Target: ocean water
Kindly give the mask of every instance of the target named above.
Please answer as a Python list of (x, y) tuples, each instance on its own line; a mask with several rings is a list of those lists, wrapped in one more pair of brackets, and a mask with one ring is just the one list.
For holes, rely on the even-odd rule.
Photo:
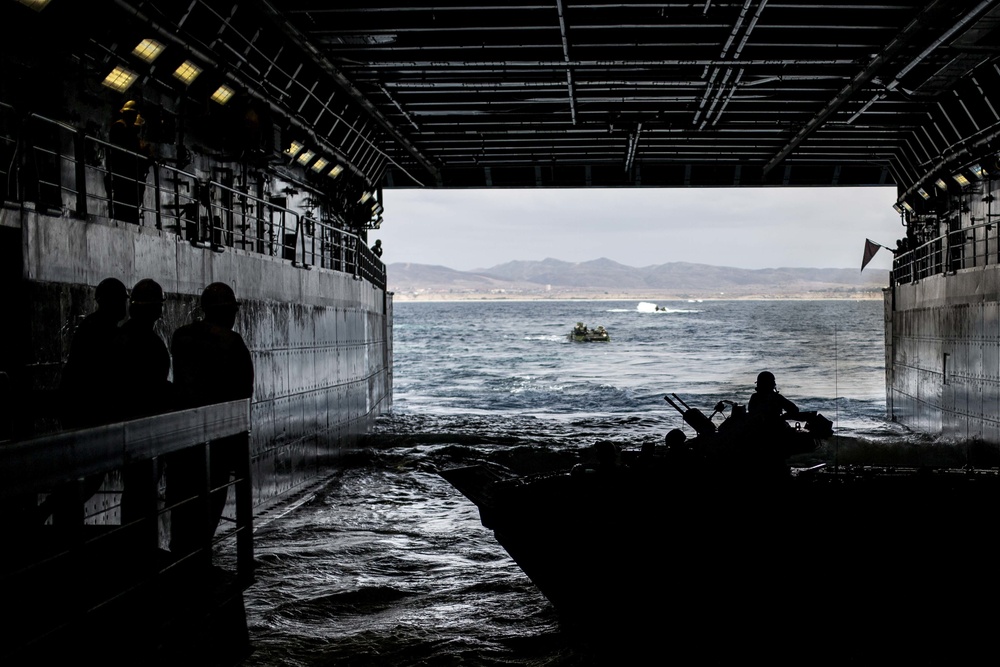
[[(663, 397), (671, 393), (709, 414), (718, 400), (747, 401), (759, 371), (774, 372), (780, 391), (804, 410), (818, 410), (834, 422), (837, 436), (818, 457), (835, 458), (843, 442), (888, 447), (916, 436), (885, 419), (884, 344), (881, 301), (736, 301), (660, 302), (661, 311), (637, 301), (396, 303), (394, 330), (394, 408), (326, 483), (256, 523), (257, 582), (247, 592), (247, 614), (254, 651), (247, 665), (417, 665), (602, 665), (602, 661), (561, 632), (555, 612), (479, 521), (478, 510), (435, 472), (440, 469), (488, 459), (524, 473), (568, 467), (588, 454), (595, 441), (609, 438), (625, 449), (638, 449), (644, 441), (658, 442), (673, 427), (693, 432)], [(566, 337), (576, 322), (608, 328), (609, 343), (575, 343)]]

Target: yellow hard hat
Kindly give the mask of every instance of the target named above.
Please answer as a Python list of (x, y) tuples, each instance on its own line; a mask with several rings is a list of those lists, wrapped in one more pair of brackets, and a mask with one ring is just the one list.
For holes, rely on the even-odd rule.
[(138, 112), (138, 104), (133, 100), (127, 100), (124, 104), (120, 111), (122, 113), (129, 111), (134, 111)]

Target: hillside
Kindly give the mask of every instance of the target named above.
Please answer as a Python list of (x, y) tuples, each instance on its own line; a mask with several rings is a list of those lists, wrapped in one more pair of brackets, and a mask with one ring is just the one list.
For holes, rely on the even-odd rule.
[(399, 301), (418, 299), (540, 298), (879, 298), (883, 287), (888, 286), (888, 270), (868, 269), (863, 273), (856, 269), (774, 268), (754, 270), (679, 262), (635, 268), (604, 258), (574, 264), (550, 258), (540, 261), (514, 261), (492, 267), (470, 271), (459, 271), (442, 266), (396, 263), (388, 265), (388, 287)]

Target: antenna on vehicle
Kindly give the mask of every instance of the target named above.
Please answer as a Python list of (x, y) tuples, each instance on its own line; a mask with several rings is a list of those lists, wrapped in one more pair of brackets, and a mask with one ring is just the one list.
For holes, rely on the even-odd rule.
[(840, 401), (839, 392), (839, 368), (838, 345), (838, 328), (835, 321), (834, 328), (835, 372), (835, 421), (836, 425), (835, 448), (835, 472), (839, 474), (839, 447), (840, 443), (839, 424), (839, 405)]

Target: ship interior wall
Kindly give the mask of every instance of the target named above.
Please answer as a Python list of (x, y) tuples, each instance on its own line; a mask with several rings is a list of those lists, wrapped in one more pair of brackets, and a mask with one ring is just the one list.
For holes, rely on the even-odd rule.
[(97, 222), (8, 208), (0, 210), (0, 229), (7, 235), (20, 234), (20, 239), (3, 247), (23, 248), (23, 268), (17, 306), (25, 317), (4, 335), (20, 335), (27, 339), (27, 357), (19, 359), (17, 386), (27, 387), (12, 403), (22, 435), (59, 429), (56, 389), (76, 323), (95, 308), (94, 287), (106, 277), (117, 277), (129, 286), (146, 277), (160, 282), (168, 298), (157, 331), (168, 345), (173, 331), (199, 315), (198, 302), (202, 288), (216, 280), (231, 284), (242, 304), (235, 329), (244, 337), (255, 365), (251, 444), (255, 505), (260, 506), (302, 486), (322, 472), (324, 465), (341, 454), (391, 403), (391, 294), (349, 273), (318, 268), (303, 270), (290, 260), (232, 248), (219, 252), (185, 243), (173, 233), (111, 221)]
[(890, 287), (885, 290), (885, 320), (887, 411), (890, 419), (918, 431), (940, 435), (945, 442), (965, 445), (971, 465), (1000, 465), (1000, 236), (994, 204), (1000, 194), (1000, 160), (991, 158), (962, 169), (955, 168), (930, 184), (907, 210), (900, 209), (906, 236), (897, 243)]

